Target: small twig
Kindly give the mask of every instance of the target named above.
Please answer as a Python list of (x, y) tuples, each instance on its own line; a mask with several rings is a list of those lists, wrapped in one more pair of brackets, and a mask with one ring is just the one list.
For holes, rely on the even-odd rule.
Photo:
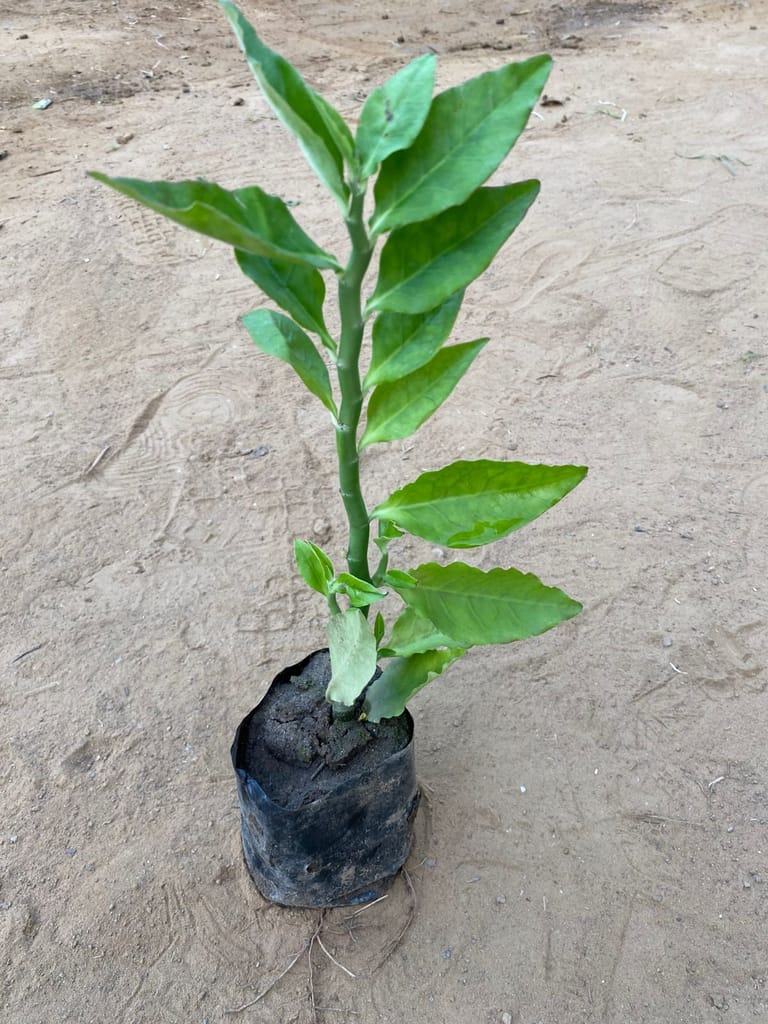
[(687, 675), (688, 673), (681, 670), (675, 665), (670, 661), (669, 664), (673, 671), (678, 674)]
[(719, 783), (725, 780), (726, 776), (719, 776), (708, 783), (708, 788), (710, 792), (713, 792), (715, 786)]
[(682, 159), (695, 160), (707, 159), (721, 163), (730, 175), (736, 177), (735, 163), (746, 167), (750, 166), (747, 162), (736, 157), (726, 154), (716, 154), (704, 153), (688, 155), (675, 151), (675, 155)]
[(112, 445), (105, 445), (93, 460), (83, 473), (81, 477), (85, 478), (94, 473), (99, 464), (104, 460), (111, 450)]
[(54, 682), (29, 690), (21, 694), (24, 698), (37, 695), (59, 687), (61, 682), (55, 680)]
[(622, 122), (626, 121), (627, 115), (627, 110), (619, 105), (610, 101), (597, 101), (600, 106), (615, 108), (615, 109), (620, 111), (620, 113), (614, 113), (610, 110), (603, 110), (597, 111)]
[(39, 172), (30, 173), (29, 177), (35, 178), (49, 175), (61, 172), (64, 168), (59, 167), (48, 170)]
[(410, 899), (410, 905), (407, 919), (396, 937), (387, 947), (383, 957), (374, 968), (374, 971), (379, 970), (393, 954), (399, 946), (415, 918), (417, 905), (417, 897), (413, 883), (407, 870), (403, 868), (402, 873), (408, 888)]
[(668, 681), (663, 681), (635, 695), (631, 698), (632, 702), (636, 702), (650, 695), (668, 685)]
[(347, 974), (349, 977), (354, 979), (356, 975), (337, 960), (335, 958), (328, 950), (322, 941), (319, 932), (315, 937), (318, 944), (329, 960)]
[(314, 933), (309, 942), (307, 950), (308, 964), (308, 972), (310, 1003), (313, 1024), (318, 1024), (317, 1011), (314, 988), (314, 970), (312, 958), (312, 952), (315, 940), (318, 936), (322, 925), (324, 915), (322, 911), (319, 916), (318, 923)]
[(385, 894), (356, 910), (344, 919), (349, 920), (366, 911), (378, 903), (388, 898), (389, 894)]
[(294, 956), (286, 968), (265, 988), (251, 1001), (235, 1008), (224, 1009), (224, 1015), (232, 1015), (240, 1013), (250, 1008), (263, 999), (294, 966), (306, 951), (306, 945), (302, 950)]
[(12, 659), (11, 664), (15, 664), (27, 656), (39, 650), (46, 645), (44, 641), (30, 648), (25, 650)]

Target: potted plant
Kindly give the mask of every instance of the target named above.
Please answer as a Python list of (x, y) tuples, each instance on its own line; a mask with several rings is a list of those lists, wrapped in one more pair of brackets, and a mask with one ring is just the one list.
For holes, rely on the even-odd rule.
[[(263, 701), (241, 722), (233, 746), (245, 860), (262, 894), (279, 903), (301, 906), (330, 906), (371, 898), (402, 867), (409, 850), (418, 795), (413, 758), (413, 724), (405, 705), (415, 693), (477, 645), (510, 643), (539, 634), (577, 614), (581, 606), (560, 590), (514, 568), (479, 569), (461, 560), (402, 568), (389, 564), (399, 537), (409, 535), (458, 552), (498, 540), (543, 514), (583, 479), (586, 468), (465, 459), (419, 476), (371, 507), (361, 486), (360, 457), (369, 446), (407, 438), (443, 403), (489, 339), (446, 345), (468, 285), (483, 272), (525, 215), (540, 189), (536, 180), (486, 186), (522, 131), (549, 74), (551, 59), (544, 55), (493, 70), (434, 96), (435, 56), (425, 53), (368, 95), (354, 133), (332, 106), (309, 87), (291, 64), (265, 46), (241, 12), (227, 0), (222, 6), (263, 93), (337, 204), (349, 237), (348, 257), (343, 262), (304, 233), (284, 200), (252, 186), (231, 191), (207, 181), (152, 182), (93, 173), (93, 177), (178, 223), (233, 246), (239, 267), (279, 309), (259, 308), (242, 319), (258, 349), (287, 362), (329, 415), (336, 442), (340, 494), (348, 526), (346, 562), (340, 569), (317, 544), (297, 538), (294, 549), (299, 574), (328, 604), (327, 648), (278, 674)], [(339, 335), (328, 330), (325, 304), (327, 276), (337, 283)], [(373, 285), (365, 285), (371, 266), (377, 267)]]

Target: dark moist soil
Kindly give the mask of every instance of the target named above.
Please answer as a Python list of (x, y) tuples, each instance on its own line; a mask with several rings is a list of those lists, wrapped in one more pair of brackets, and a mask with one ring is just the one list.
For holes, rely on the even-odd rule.
[(325, 699), (325, 692), (331, 677), (330, 659), (327, 650), (316, 653), (300, 673), (272, 686), (250, 720), (242, 765), (275, 803), (292, 810), (327, 795), (344, 781), (380, 764), (408, 744), (411, 732), (406, 716), (375, 723), (359, 721), (359, 709), (347, 720), (334, 720), (331, 706)]

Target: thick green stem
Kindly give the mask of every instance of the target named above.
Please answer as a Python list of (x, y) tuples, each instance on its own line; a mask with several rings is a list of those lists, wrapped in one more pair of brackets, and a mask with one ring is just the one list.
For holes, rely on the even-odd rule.
[(370, 521), (360, 486), (358, 441), (357, 436), (363, 401), (359, 364), (365, 325), (362, 309), (362, 283), (372, 255), (373, 247), (364, 222), (364, 191), (353, 186), (349, 210), (346, 222), (351, 244), (351, 254), (347, 265), (339, 280), (339, 304), (341, 319), (341, 330), (337, 361), (337, 369), (341, 398), (336, 437), (341, 494), (349, 524), (349, 542), (347, 558), (350, 573), (366, 581), (371, 581), (368, 559)]

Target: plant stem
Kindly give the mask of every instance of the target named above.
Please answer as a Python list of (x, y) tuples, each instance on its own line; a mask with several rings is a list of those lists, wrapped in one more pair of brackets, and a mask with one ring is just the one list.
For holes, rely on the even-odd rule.
[(357, 436), (363, 401), (359, 362), (365, 327), (361, 301), (362, 283), (372, 255), (373, 247), (364, 222), (364, 208), (365, 190), (352, 182), (352, 193), (346, 223), (351, 243), (351, 254), (347, 265), (339, 280), (339, 304), (341, 319), (341, 334), (336, 364), (341, 397), (341, 402), (336, 430), (336, 439), (339, 468), (340, 491), (348, 519), (349, 535), (347, 558), (349, 572), (367, 582), (371, 581), (368, 559), (370, 521), (361, 490)]

